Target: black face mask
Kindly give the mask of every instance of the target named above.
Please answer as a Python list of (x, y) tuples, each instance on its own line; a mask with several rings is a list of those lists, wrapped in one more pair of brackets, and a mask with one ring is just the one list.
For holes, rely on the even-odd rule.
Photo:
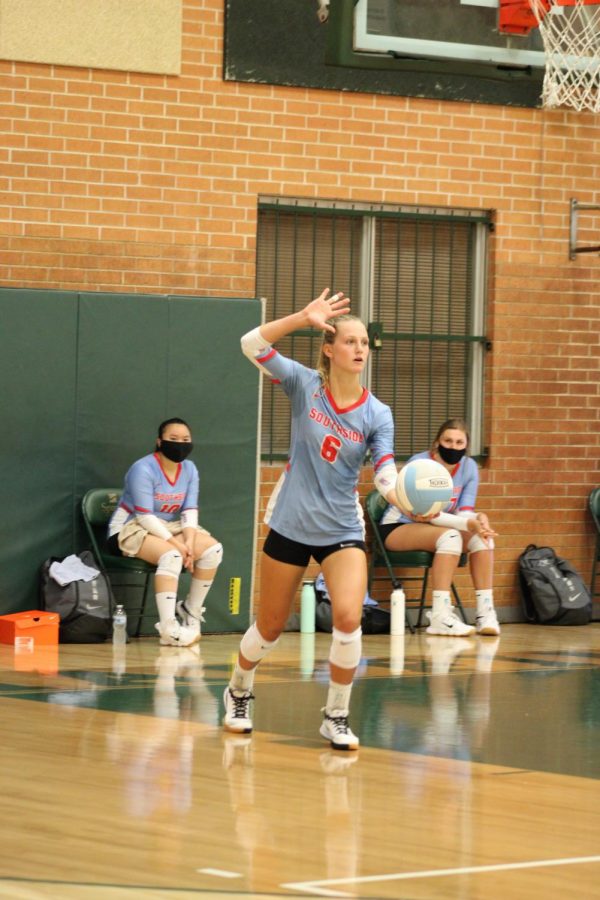
[(182, 462), (189, 456), (193, 449), (193, 444), (190, 442), (185, 442), (171, 441), (162, 439), (158, 449), (166, 458), (173, 462), (178, 463)]
[(440, 444), (437, 449), (437, 451), (444, 462), (450, 465), (453, 465), (460, 462), (460, 461), (466, 452), (466, 448), (458, 449), (444, 447)]

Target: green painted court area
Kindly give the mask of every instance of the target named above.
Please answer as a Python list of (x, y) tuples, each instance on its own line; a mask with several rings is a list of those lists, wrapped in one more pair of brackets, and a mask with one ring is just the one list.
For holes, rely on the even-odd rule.
[[(563, 648), (557, 651), (503, 652), (501, 646), (495, 651), (491, 671), (477, 671), (473, 647), (460, 648), (447, 672), (432, 673), (430, 655), (409, 656), (401, 676), (390, 676), (382, 638), (378, 638), (372, 652), (369, 640), (354, 689), (352, 719), (363, 747), (522, 769), (593, 778), (600, 777), (599, 735), (600, 731), (600, 651)], [(121, 674), (107, 670), (65, 669), (52, 676), (4, 671), (0, 686), (0, 698), (147, 716), (178, 718), (220, 731), (221, 697), (228, 676), (222, 664), (203, 665), (191, 650), (173, 675), (172, 654), (164, 652), (149, 664)], [(256, 682), (255, 729), (300, 746), (321, 746), (318, 730), (327, 677), (326, 657), (318, 659), (311, 675), (275, 661), (266, 664)], [(450, 655), (456, 650), (443, 637), (434, 646), (434, 653)], [(288, 646), (298, 642), (299, 635), (287, 635)], [(437, 660), (436, 665), (442, 670), (448, 663)], [(325, 646), (325, 635), (318, 639)]]

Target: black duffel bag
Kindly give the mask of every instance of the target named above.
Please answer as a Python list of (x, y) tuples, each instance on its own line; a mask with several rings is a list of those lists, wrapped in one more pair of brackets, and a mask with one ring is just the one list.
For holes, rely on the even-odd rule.
[[(112, 610), (110, 586), (106, 576), (101, 572), (91, 581), (78, 580), (62, 586), (50, 576), (49, 571), (52, 564), (61, 560), (53, 557), (43, 561), (40, 572), (40, 609), (58, 613), (60, 617), (59, 632), (59, 643), (95, 643), (104, 641), (112, 634)], [(79, 559), (88, 567), (99, 568), (90, 550), (79, 553)]]
[[(361, 626), (363, 634), (390, 634), (390, 612), (375, 605), (365, 604), (362, 611)], [(332, 633), (332, 610), (324, 579), (319, 575), (315, 582), (315, 595), (316, 599), (315, 620), (317, 630)]]

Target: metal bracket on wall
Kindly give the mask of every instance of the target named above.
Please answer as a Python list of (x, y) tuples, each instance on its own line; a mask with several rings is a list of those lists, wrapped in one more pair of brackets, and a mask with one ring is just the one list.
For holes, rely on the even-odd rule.
[(600, 205), (580, 204), (576, 199), (572, 198), (570, 202), (570, 219), (569, 242), (569, 257), (571, 260), (575, 259), (577, 254), (584, 253), (598, 253), (600, 256), (600, 245), (577, 247), (578, 216), (580, 211), (600, 211)]

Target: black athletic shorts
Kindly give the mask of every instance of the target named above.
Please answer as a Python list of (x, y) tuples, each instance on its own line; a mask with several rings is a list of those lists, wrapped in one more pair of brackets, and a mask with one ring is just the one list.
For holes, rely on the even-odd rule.
[(121, 550), (118, 543), (118, 532), (108, 538), (107, 542), (107, 546), (109, 551), (111, 555), (116, 556), (122, 556), (124, 555)]
[(404, 522), (398, 522), (394, 523), (391, 523), (379, 525), (378, 528), (379, 533), (383, 541), (384, 545), (387, 538), (392, 532), (403, 525), (408, 524)]
[(312, 556), (320, 565), (325, 558), (342, 549), (353, 547), (361, 549), (366, 553), (366, 546), (364, 540), (350, 539), (323, 546), (306, 544), (285, 537), (271, 529), (266, 539), (263, 549), (264, 553), (275, 560), (285, 563), (306, 568)]

